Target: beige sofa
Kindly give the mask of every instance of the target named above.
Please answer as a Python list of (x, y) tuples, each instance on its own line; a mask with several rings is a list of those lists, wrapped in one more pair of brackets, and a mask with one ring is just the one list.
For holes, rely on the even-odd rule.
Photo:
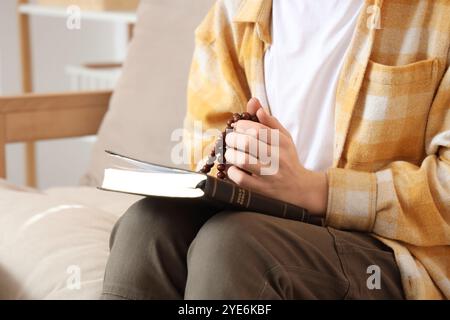
[(82, 181), (83, 186), (40, 191), (12, 186), (1, 180), (0, 185), (0, 299), (96, 299), (100, 295), (104, 270), (108, 255), (109, 234), (114, 224), (120, 216), (139, 197), (98, 191), (96, 187), (101, 180), (103, 169), (107, 164), (103, 150), (109, 149), (154, 162), (170, 164), (170, 150), (175, 142), (171, 142), (170, 135), (173, 129), (182, 127), (186, 101), (185, 95), (188, 72), (194, 46), (194, 30), (215, 0), (142, 0), (138, 13), (139, 18), (120, 82), (112, 95), (108, 92), (49, 95), (30, 95), (23, 97), (0, 97), (0, 166), (4, 166), (4, 143), (89, 135), (98, 132), (98, 141), (95, 146), (90, 167)]

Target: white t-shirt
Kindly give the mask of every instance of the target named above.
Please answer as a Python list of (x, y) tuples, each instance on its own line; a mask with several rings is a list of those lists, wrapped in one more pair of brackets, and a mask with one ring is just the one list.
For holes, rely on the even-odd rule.
[(291, 133), (297, 148), (300, 159), (305, 168), (316, 171), (324, 171), (331, 167), (333, 160), (333, 150), (335, 130), (334, 117), (337, 84), (344, 60), (356, 27), (357, 22), (364, 0), (273, 0), (272, 37), (273, 43), (266, 53), (265, 58), (265, 78), (268, 100), (272, 113), (287, 129)]

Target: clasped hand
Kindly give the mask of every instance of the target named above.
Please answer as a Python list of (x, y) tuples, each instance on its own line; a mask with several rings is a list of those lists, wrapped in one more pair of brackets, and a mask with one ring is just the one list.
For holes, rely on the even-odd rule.
[(232, 165), (228, 170), (228, 177), (238, 185), (258, 193), (305, 208), (312, 214), (324, 215), (327, 207), (328, 187), (326, 174), (321, 172), (315, 172), (305, 169), (299, 160), (296, 147), (290, 134), (277, 119), (264, 110), (258, 100), (254, 98), (248, 102), (247, 110), (250, 114), (258, 116), (259, 123), (242, 120), (234, 124), (234, 132), (229, 133), (226, 138), (227, 151), (225, 155), (227, 163)]

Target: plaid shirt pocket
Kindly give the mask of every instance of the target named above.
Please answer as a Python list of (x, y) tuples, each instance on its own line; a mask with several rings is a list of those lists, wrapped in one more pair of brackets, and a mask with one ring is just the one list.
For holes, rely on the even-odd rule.
[(401, 66), (388, 66), (369, 61), (368, 67), (355, 110), (355, 115), (350, 128), (348, 141), (352, 141), (346, 147), (345, 154), (349, 168), (373, 172), (379, 170), (392, 161), (403, 160), (419, 165), (424, 156), (425, 131), (427, 123), (427, 118), (438, 84), (438, 73), (439, 61), (435, 58)]

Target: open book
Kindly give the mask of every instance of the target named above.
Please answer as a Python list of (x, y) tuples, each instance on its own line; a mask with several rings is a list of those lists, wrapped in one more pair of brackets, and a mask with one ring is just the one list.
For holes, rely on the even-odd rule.
[(163, 166), (141, 161), (107, 151), (111, 158), (111, 162), (117, 165), (105, 169), (103, 182), (100, 189), (110, 191), (140, 195), (150, 197), (187, 198), (205, 199), (209, 201), (215, 201), (225, 205), (231, 209), (254, 212), (313, 224), (322, 225), (322, 219), (309, 214), (305, 209), (277, 200), (273, 199), (240, 187), (233, 183), (221, 180), (211, 176), (191, 171)]

